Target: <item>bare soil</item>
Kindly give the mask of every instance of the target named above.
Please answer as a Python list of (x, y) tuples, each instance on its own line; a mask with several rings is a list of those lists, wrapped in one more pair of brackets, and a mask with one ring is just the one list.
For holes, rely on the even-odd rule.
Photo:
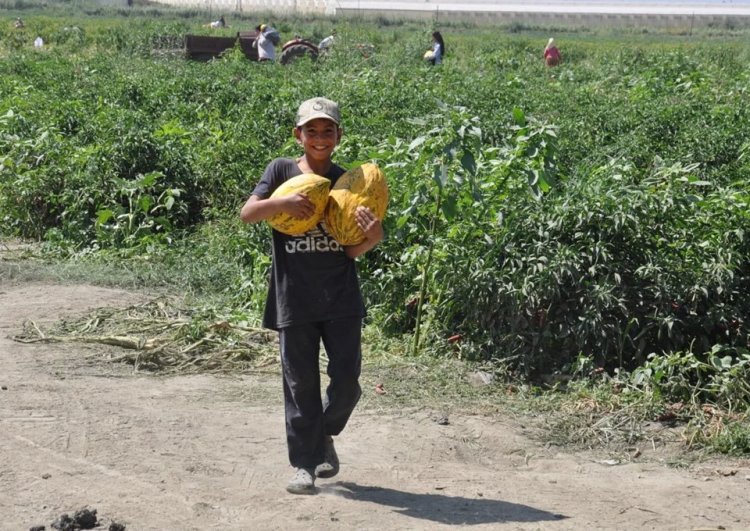
[(595, 454), (551, 449), (525, 435), (519, 424), (500, 414), (493, 417), (451, 415), (449, 424), (437, 422), (430, 408), (387, 411), (361, 406), (336, 444), (343, 468), (333, 480), (319, 480), (317, 496), (293, 496), (284, 490), (292, 471), (286, 457), (281, 386), (278, 374), (159, 376), (133, 372), (132, 367), (106, 361), (118, 351), (113, 347), (70, 344), (21, 344), (10, 339), (28, 318), (41, 323), (79, 315), (96, 307), (134, 304), (143, 298), (130, 292), (85, 285), (56, 285), (20, 282), (0, 284), (0, 528), (4, 530), (26, 530), (35, 525), (48, 526), (62, 514), (95, 507), (103, 527), (116, 520), (129, 530), (386, 529), (434, 529), (464, 526), (479, 529), (750, 529), (750, 464), (746, 461), (719, 461), (676, 470), (654, 460), (613, 465)]

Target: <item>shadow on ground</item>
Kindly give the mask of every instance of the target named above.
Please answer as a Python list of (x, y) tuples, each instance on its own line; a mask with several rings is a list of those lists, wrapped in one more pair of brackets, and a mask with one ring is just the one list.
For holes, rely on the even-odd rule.
[(470, 525), (491, 523), (557, 521), (568, 517), (516, 503), (484, 498), (475, 499), (458, 496), (450, 496), (439, 494), (418, 494), (380, 487), (361, 485), (351, 482), (339, 482), (320, 486), (321, 493), (331, 494), (354, 500), (395, 507), (400, 514), (441, 523), (455, 525)]

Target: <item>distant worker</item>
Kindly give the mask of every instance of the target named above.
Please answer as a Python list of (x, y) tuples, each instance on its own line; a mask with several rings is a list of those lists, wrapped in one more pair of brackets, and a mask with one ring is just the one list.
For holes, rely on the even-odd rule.
[(17, 29), (22, 29), (26, 26), (25, 25), (23, 21), (19, 16), (15, 21), (14, 24), (14, 28)]
[(219, 20), (214, 20), (214, 21), (207, 24), (206, 23), (206, 27), (217, 29), (215, 28), (228, 28), (226, 19), (225, 21), (224, 19), (224, 15), (220, 15)]
[(550, 38), (545, 48), (544, 53), (544, 58), (545, 62), (548, 67), (557, 66), (560, 62), (562, 58), (560, 52), (556, 46), (553, 38)]
[(443, 38), (439, 31), (434, 31), (432, 34), (432, 48), (425, 53), (424, 58), (433, 65), (437, 65), (442, 63), (442, 59), (446, 54), (446, 50)]
[(329, 36), (325, 38), (319, 43), (318, 47), (320, 51), (327, 50), (333, 46), (336, 34), (336, 30), (334, 29)]
[(225, 28), (227, 27), (225, 19), (223, 15), (219, 18), (219, 19), (210, 23), (209, 26), (212, 28)]
[(278, 33), (274, 29), (269, 27), (265, 24), (262, 24), (256, 27), (257, 35), (254, 45), (257, 49), (260, 62), (273, 62), (275, 59), (275, 36), (271, 35), (272, 31)]

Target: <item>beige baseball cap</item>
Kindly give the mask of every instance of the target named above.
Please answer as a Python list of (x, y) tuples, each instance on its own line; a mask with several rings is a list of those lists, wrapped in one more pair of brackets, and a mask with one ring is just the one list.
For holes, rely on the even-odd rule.
[(299, 127), (317, 118), (322, 118), (330, 120), (340, 126), (340, 110), (337, 103), (325, 98), (317, 97), (304, 101), (299, 107), (296, 118), (296, 126)]

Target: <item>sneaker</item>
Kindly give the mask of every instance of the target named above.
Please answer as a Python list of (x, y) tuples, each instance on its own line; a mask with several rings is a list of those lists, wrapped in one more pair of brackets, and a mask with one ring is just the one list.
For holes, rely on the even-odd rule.
[(295, 475), (289, 482), (286, 488), (288, 492), (295, 494), (315, 494), (315, 489), (314, 485), (315, 477), (315, 472), (313, 469), (305, 468), (297, 468)]
[(332, 437), (328, 436), (324, 442), (324, 462), (318, 465), (315, 470), (315, 475), (320, 478), (331, 478), (337, 475), (339, 471), (339, 460), (334, 445)]

